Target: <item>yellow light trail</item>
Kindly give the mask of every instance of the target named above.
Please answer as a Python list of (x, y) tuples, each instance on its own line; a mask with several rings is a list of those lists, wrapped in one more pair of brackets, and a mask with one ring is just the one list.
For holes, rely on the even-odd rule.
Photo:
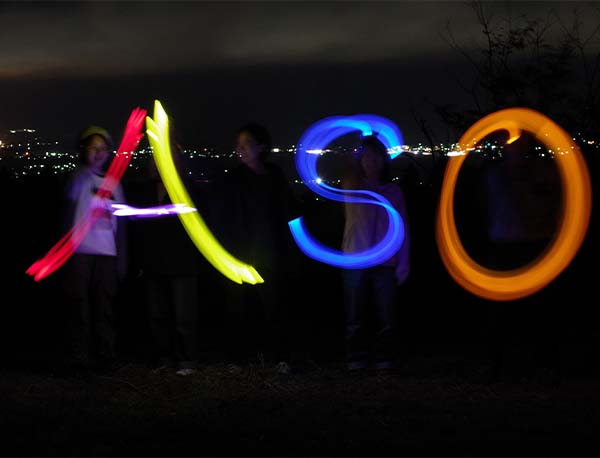
[[(224, 249), (211, 232), (198, 212), (191, 213), (177, 214), (188, 235), (198, 249), (211, 264), (226, 277), (240, 285), (244, 282), (252, 284), (263, 283), (263, 279), (253, 267), (237, 259)], [(148, 138), (153, 148), (153, 155), (160, 175), (171, 201), (175, 203), (183, 203), (190, 207), (195, 207), (186, 190), (175, 166), (171, 153), (168, 116), (157, 99), (154, 108), (154, 119), (147, 117), (146, 121)]]

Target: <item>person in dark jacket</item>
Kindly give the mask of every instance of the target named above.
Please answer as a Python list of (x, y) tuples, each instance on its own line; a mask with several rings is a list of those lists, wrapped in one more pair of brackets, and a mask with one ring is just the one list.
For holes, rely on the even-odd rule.
[[(179, 375), (185, 376), (194, 373), (197, 367), (198, 351), (198, 284), (201, 267), (201, 255), (187, 234), (177, 215), (169, 215), (152, 218), (140, 218), (133, 223), (134, 238), (135, 262), (147, 305), (149, 325), (152, 344), (152, 362), (158, 371), (174, 367)], [(150, 207), (172, 203), (158, 172), (154, 161), (150, 159), (145, 178), (131, 194), (131, 202), (137, 207)], [(192, 186), (185, 178), (187, 174), (183, 154), (177, 146), (172, 149), (176, 165), (190, 195), (194, 195)]]
[(289, 373), (291, 369), (289, 363), (291, 344), (290, 340), (291, 328), (289, 302), (285, 295), (286, 285), (292, 271), (296, 268), (297, 252), (287, 224), (289, 220), (298, 216), (298, 208), (290, 187), (282, 171), (278, 166), (266, 161), (271, 149), (271, 140), (267, 129), (257, 123), (249, 123), (238, 130), (236, 137), (236, 151), (241, 164), (226, 173), (219, 186), (219, 207), (216, 212), (219, 216), (218, 233), (223, 245), (233, 256), (255, 267), (265, 282), (257, 285), (239, 285), (231, 283), (226, 286), (225, 314), (226, 324), (226, 346), (229, 359), (234, 369), (248, 356), (247, 349), (256, 343), (259, 331), (246, 327), (248, 312), (257, 312), (256, 307), (262, 312), (266, 338), (257, 344), (266, 350), (267, 359), (273, 358), (278, 372)]

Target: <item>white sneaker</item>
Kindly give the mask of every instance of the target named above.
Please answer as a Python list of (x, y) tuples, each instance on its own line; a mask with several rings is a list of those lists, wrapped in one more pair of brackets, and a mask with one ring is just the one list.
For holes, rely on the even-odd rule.
[(277, 373), (283, 375), (287, 375), (291, 374), (292, 370), (290, 366), (287, 362), (283, 361), (281, 361), (275, 365), (275, 369)]
[(361, 371), (367, 369), (368, 365), (368, 362), (363, 360), (358, 360), (360, 361), (351, 361), (347, 362), (347, 369), (352, 372), (356, 372)]
[(394, 365), (392, 361), (389, 361), (385, 360), (387, 361), (380, 361), (375, 364), (375, 369), (378, 370), (390, 370), (394, 368)]
[(176, 374), (182, 376), (188, 376), (193, 374), (197, 371), (195, 369), (187, 368), (183, 368), (176, 371)]
[(238, 374), (242, 372), (242, 367), (236, 364), (232, 363), (228, 364), (227, 364), (226, 368), (229, 373), (233, 375), (234, 375)]
[(170, 365), (166, 364), (164, 364), (151, 370), (151, 373), (156, 374), (164, 372), (170, 369)]

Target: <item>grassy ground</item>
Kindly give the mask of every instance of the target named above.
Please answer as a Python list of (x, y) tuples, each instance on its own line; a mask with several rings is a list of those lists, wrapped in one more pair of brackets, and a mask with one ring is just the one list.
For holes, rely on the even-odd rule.
[(283, 378), (270, 367), (250, 363), (239, 374), (231, 374), (223, 364), (203, 365), (196, 374), (183, 378), (171, 372), (154, 373), (142, 364), (129, 364), (109, 376), (93, 376), (88, 379), (20, 370), (0, 374), (2, 454), (20, 456), (304, 456), (356, 456), (451, 455), (514, 456), (599, 455), (598, 430), (600, 423), (600, 376), (569, 377), (556, 385), (549, 374), (538, 371), (525, 377), (486, 383), (482, 377), (482, 366), (475, 361), (460, 364), (448, 358), (426, 357), (408, 362), (393, 373), (347, 374), (339, 364), (309, 362), (300, 373)]
[[(349, 375), (339, 363), (343, 342), (341, 289), (339, 272), (314, 263), (302, 273), (297, 301), (305, 314), (302, 336), (311, 355), (328, 355), (327, 360), (306, 365), (305, 370), (284, 380), (270, 368), (254, 364), (233, 375), (217, 360), (210, 360), (194, 375), (184, 378), (171, 373), (154, 373), (142, 364), (131, 363), (113, 374), (82, 379), (61, 374), (52, 367), (66, 337), (66, 312), (58, 298), (58, 276), (36, 284), (23, 274), (29, 264), (47, 250), (61, 235), (39, 225), (56, 223), (58, 194), (42, 193), (39, 188), (7, 188), (5, 195), (31, 194), (22, 202), (38, 202), (35, 212), (26, 212), (19, 223), (3, 225), (2, 239), (8, 241), (0, 268), (3, 287), (4, 304), (0, 328), (0, 432), (0, 454), (6, 456), (479, 456), (600, 456), (600, 373), (596, 350), (600, 341), (596, 308), (597, 284), (594, 267), (597, 257), (597, 217), (593, 221), (580, 255), (560, 277), (535, 298), (502, 305), (504, 326), (494, 325), (498, 335), (511, 335), (514, 327), (535, 331), (532, 340), (544, 332), (567, 341), (580, 338), (587, 342), (564, 357), (574, 369), (558, 385), (550, 373), (538, 368), (490, 384), (485, 375), (485, 365), (472, 356), (474, 347), (497, 337), (488, 335), (490, 305), (460, 289), (439, 262), (433, 236), (435, 199), (408, 199), (421, 213), (412, 214), (414, 269), (402, 296), (399, 334), (407, 357), (395, 374)], [(145, 354), (149, 342), (144, 328), (145, 310), (136, 285), (129, 285), (119, 306), (121, 343), (133, 355)], [(218, 342), (221, 301), (213, 269), (208, 267), (202, 285), (201, 321), (203, 344), (210, 348)], [(449, 354), (438, 351), (453, 342), (465, 340), (469, 349)], [(17, 214), (20, 201), (9, 199), (7, 214)], [(435, 342), (430, 352), (423, 349), (422, 342)], [(324, 208), (313, 215), (328, 216)], [(510, 359), (523, 353), (518, 347)]]

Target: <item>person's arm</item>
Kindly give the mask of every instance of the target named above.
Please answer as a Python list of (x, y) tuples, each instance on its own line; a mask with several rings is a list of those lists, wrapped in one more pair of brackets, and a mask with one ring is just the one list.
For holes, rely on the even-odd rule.
[(68, 179), (65, 187), (62, 214), (62, 232), (66, 233), (74, 226), (77, 208), (80, 198), (83, 177), (80, 172), (74, 172)]
[[(129, 258), (127, 238), (128, 237), (127, 218), (117, 217), (117, 228), (115, 236), (115, 239), (117, 251), (117, 274), (120, 281), (123, 281), (127, 276), (129, 269)], [(120, 185), (115, 188), (114, 193), (115, 203), (126, 203), (126, 201), (122, 187)]]
[(228, 251), (232, 251), (233, 247), (238, 245), (237, 239), (242, 228), (241, 219), (240, 186), (238, 172), (234, 169), (229, 173), (217, 177), (205, 191), (204, 193), (206, 201), (204, 205), (207, 211), (205, 220), (209, 229), (220, 244)]
[(410, 273), (410, 227), (404, 194), (399, 190), (397, 206), (396, 208), (400, 214), (404, 223), (405, 235), (403, 244), (397, 254), (396, 277), (398, 285), (404, 284)]
[[(352, 203), (345, 199), (343, 203), (344, 205), (345, 225), (348, 226), (365, 217), (361, 213), (362, 206), (356, 203)], [(359, 179), (355, 173), (350, 172), (345, 174), (342, 180), (341, 187), (344, 191), (349, 191), (361, 189), (361, 184)], [(352, 195), (348, 193), (344, 193), (344, 197)]]
[(283, 207), (283, 215), (287, 222), (302, 216), (303, 212), (299, 201), (294, 194), (293, 190), (282, 170), (278, 167), (273, 166), (273, 171), (280, 194), (281, 198), (281, 203)]

